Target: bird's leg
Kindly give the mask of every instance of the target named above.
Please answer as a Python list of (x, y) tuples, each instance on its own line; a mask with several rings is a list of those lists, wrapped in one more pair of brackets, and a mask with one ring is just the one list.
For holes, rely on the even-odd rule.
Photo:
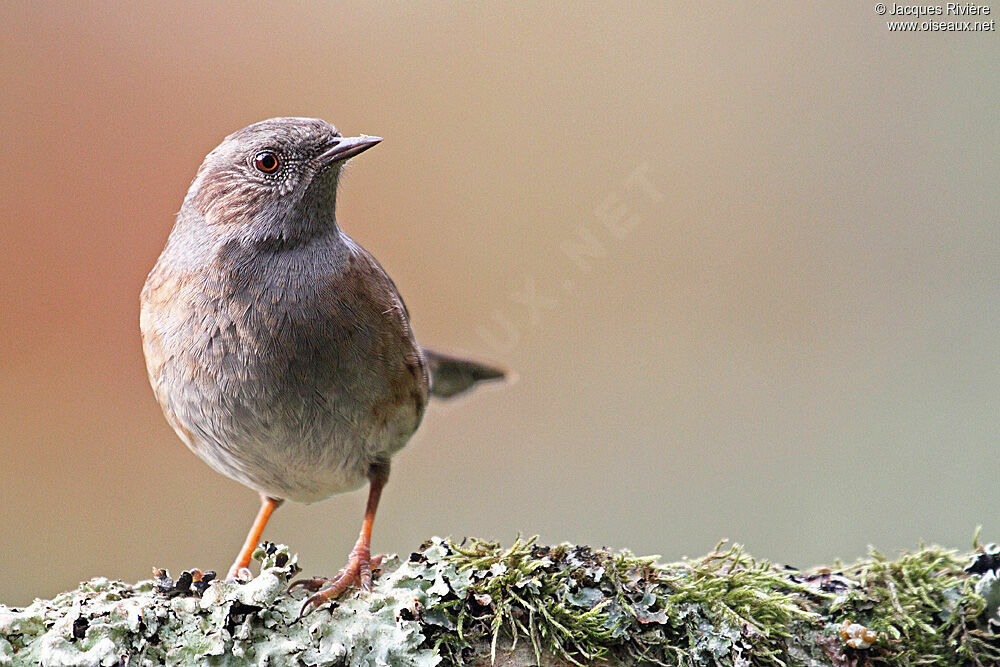
[[(350, 554), (347, 565), (332, 579), (308, 579), (296, 581), (289, 588), (301, 587), (316, 592), (305, 601), (299, 615), (301, 617), (328, 601), (340, 597), (351, 585), (359, 585), (361, 589), (367, 591), (371, 590), (372, 568), (377, 568), (383, 558), (379, 556), (371, 558), (370, 547), (372, 526), (382, 490), (388, 479), (389, 469), (388, 463), (372, 464), (369, 472), (370, 488), (362, 527), (357, 541)], [(317, 590), (325, 584), (329, 584), (325, 589)]]
[(240, 570), (249, 566), (254, 551), (257, 547), (264, 529), (273, 511), (282, 504), (284, 500), (269, 497), (261, 494), (261, 506), (239, 554), (229, 570), (227, 579), (235, 579)]

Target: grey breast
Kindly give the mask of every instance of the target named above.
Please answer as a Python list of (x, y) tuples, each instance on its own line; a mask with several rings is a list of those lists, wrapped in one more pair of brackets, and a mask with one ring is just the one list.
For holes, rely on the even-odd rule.
[(372, 462), (384, 460), (403, 447), (421, 420), (428, 392), (427, 372), (408, 323), (405, 308), (390, 279), (367, 252), (340, 234), (313, 238), (308, 245), (250, 245), (233, 240), (216, 249), (210, 261), (182, 272), (162, 270), (170, 261), (170, 243), (143, 291), (174, 302), (151, 316), (144, 305), (143, 328), (151, 381), (168, 418), (191, 448), (218, 471), (266, 494), (308, 502), (361, 486)]

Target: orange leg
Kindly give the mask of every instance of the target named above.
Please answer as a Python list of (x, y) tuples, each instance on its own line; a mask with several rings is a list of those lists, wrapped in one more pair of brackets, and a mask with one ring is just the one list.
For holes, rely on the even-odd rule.
[(248, 567), (254, 551), (258, 545), (264, 529), (272, 513), (283, 503), (283, 499), (276, 499), (261, 494), (261, 506), (239, 554), (229, 570), (227, 578), (234, 579), (240, 569)]
[[(369, 472), (370, 488), (362, 527), (357, 541), (349, 556), (347, 565), (332, 579), (309, 579), (296, 581), (290, 588), (301, 587), (316, 592), (306, 600), (300, 612), (301, 617), (328, 601), (339, 597), (352, 585), (360, 585), (362, 590), (369, 591), (371, 587), (373, 567), (377, 568), (381, 561), (381, 557), (372, 558), (370, 551), (371, 535), (374, 519), (382, 490), (388, 480), (389, 464), (374, 464)], [(325, 588), (318, 590), (324, 584), (330, 584)]]

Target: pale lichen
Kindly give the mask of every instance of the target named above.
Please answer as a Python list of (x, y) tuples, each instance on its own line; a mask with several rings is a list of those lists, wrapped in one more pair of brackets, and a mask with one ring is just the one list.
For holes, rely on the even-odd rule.
[(211, 574), (192, 570), (174, 580), (159, 570), (156, 579), (133, 585), (97, 578), (51, 600), (38, 600), (22, 610), (0, 606), (0, 665), (85, 666), (138, 665), (359, 665), (522, 664), (799, 665), (1000, 665), (1000, 548), (976, 544), (970, 555), (929, 546), (891, 560), (875, 551), (855, 564), (803, 571), (751, 559), (738, 547), (719, 546), (705, 557), (667, 564), (629, 554), (563, 544), (549, 548), (520, 538), (510, 547), (473, 539), (458, 544), (435, 537), (402, 562), (390, 558), (369, 594), (352, 593), (299, 619), (303, 594), (289, 595), (286, 586), (299, 569), (286, 548), (266, 544), (254, 555), (261, 563), (260, 573), (250, 581), (211, 581)]
[(169, 595), (157, 591), (150, 580), (133, 586), (96, 578), (50, 601), (38, 600), (23, 610), (0, 607), (0, 665), (107, 667), (114, 665), (300, 665), (313, 666), (390, 664), (395, 665), (431, 666), (441, 661), (431, 650), (420, 647), (424, 640), (418, 622), (401, 620), (413, 611), (416, 600), (403, 589), (394, 589), (386, 577), (379, 582), (371, 596), (352, 596), (298, 621), (301, 600), (285, 594), (289, 580), (297, 570), (294, 558), (288, 558), (287, 547), (272, 547), (254, 554), (263, 561), (260, 574), (249, 582), (229, 581), (212, 582), (202, 597)]

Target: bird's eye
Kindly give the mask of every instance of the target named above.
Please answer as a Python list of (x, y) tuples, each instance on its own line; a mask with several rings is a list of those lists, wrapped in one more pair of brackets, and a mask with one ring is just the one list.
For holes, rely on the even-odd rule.
[(272, 151), (264, 151), (259, 153), (254, 157), (253, 166), (259, 171), (266, 174), (270, 174), (276, 171), (280, 165), (278, 158)]

